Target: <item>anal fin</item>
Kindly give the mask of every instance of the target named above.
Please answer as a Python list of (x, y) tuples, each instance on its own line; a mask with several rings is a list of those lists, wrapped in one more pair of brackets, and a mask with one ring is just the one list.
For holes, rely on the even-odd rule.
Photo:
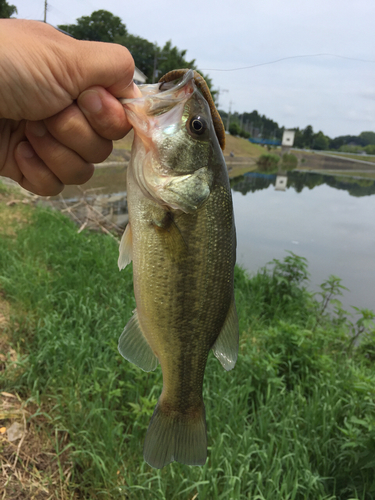
[(127, 324), (119, 339), (118, 348), (119, 352), (124, 358), (138, 366), (143, 370), (147, 372), (155, 370), (158, 364), (158, 359), (149, 345), (141, 329), (138, 318), (137, 311), (135, 311), (132, 317)]
[(215, 356), (220, 362), (224, 369), (228, 371), (234, 368), (238, 357), (239, 337), (239, 330), (238, 321), (234, 298), (233, 298), (225, 321), (221, 331), (212, 349)]

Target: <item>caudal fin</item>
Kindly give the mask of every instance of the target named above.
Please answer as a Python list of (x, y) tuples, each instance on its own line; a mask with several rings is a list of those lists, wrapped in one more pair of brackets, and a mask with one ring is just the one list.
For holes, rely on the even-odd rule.
[(167, 412), (163, 411), (161, 404), (158, 402), (148, 428), (144, 445), (144, 459), (150, 466), (160, 469), (171, 462), (176, 461), (188, 465), (204, 465), (207, 458), (207, 440), (205, 414), (204, 404), (196, 411), (194, 416), (179, 413), (175, 411), (171, 411)]

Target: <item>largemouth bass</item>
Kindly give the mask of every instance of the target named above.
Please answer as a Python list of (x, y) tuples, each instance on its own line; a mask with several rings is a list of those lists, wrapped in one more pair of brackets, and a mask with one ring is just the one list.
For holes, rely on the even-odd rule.
[(231, 193), (225, 161), (219, 143), (224, 144), (224, 128), (203, 78), (191, 70), (178, 70), (164, 76), (161, 83), (141, 86), (142, 98), (121, 100), (134, 130), (134, 141), (127, 179), (129, 222), (120, 244), (119, 268), (123, 268), (133, 259), (134, 289), (137, 307), (119, 340), (119, 350), (123, 357), (147, 371), (155, 370), (159, 361), (163, 375), (163, 389), (148, 428), (144, 445), (144, 457), (147, 463), (156, 468), (161, 468), (174, 460), (189, 465), (203, 465), (207, 457), (207, 441), (204, 403), (202, 397), (203, 377), (210, 348), (226, 370), (232, 369), (236, 362), (238, 350), (238, 322), (234, 299), (233, 280), (236, 246), (236, 240)]

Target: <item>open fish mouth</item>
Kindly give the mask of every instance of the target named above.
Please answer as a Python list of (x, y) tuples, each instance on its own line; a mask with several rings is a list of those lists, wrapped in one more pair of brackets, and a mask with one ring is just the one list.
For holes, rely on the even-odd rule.
[(221, 149), (225, 150), (225, 129), (220, 115), (217, 110), (209, 89), (203, 77), (197, 71), (189, 69), (173, 70), (163, 76), (157, 84), (147, 84), (138, 86), (143, 96), (138, 98), (128, 99), (118, 99), (128, 110), (127, 105), (140, 106), (142, 105), (144, 113), (148, 116), (156, 116), (165, 113), (182, 101), (193, 94), (196, 89), (203, 95), (210, 109), (212, 120)]
[(185, 74), (176, 81), (160, 82), (162, 83), (138, 85), (143, 97), (139, 97), (130, 99), (119, 98), (121, 104), (126, 105), (131, 104), (136, 105), (137, 103), (144, 105), (145, 100), (149, 100), (150, 104), (147, 108), (147, 115), (157, 115), (160, 107), (164, 109), (169, 105), (165, 102), (170, 100), (170, 106), (174, 105), (187, 97), (185, 96), (192, 94), (194, 90), (193, 85), (189, 86), (188, 83), (194, 81), (194, 70), (188, 70)]

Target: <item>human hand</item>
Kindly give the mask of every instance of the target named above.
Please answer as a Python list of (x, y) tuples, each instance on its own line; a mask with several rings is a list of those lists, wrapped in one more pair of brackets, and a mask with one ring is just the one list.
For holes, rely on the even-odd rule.
[(62, 191), (64, 184), (82, 184), (92, 176), (95, 167), (90, 163), (103, 161), (112, 152), (112, 141), (123, 137), (130, 129), (123, 106), (118, 102), (117, 97), (133, 98), (141, 94), (133, 83), (134, 61), (126, 48), (119, 45), (76, 40), (61, 33), (50, 26), (41, 22), (7, 19), (0, 21), (0, 175), (12, 178), (26, 189), (40, 195), (55, 195)]

